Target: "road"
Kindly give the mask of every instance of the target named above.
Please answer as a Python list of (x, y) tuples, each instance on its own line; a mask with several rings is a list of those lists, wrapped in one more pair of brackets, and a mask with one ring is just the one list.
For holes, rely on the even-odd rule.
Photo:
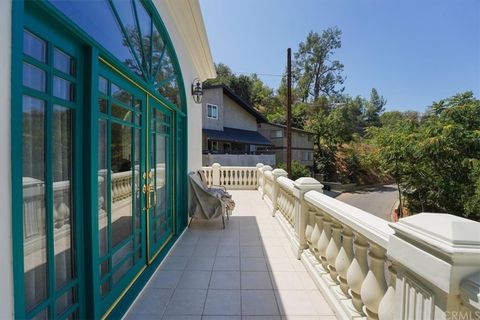
[(396, 201), (398, 200), (398, 190), (396, 185), (385, 185), (383, 186), (371, 187), (356, 191), (343, 193), (337, 196), (336, 199), (344, 202), (363, 210), (371, 213), (383, 219), (390, 221), (390, 214)]

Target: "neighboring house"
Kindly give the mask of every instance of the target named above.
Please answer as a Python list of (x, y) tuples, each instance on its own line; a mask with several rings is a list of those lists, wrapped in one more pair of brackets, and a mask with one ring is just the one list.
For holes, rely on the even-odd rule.
[(236, 95), (232, 90), (225, 86), (221, 85), (205, 87), (202, 102), (202, 117), (203, 133), (202, 138), (203, 160), (203, 166), (209, 166), (216, 162), (224, 166), (253, 166), (259, 163), (271, 165), (275, 165), (275, 159), (272, 141), (261, 134), (258, 130), (258, 125), (267, 122), (266, 118)]
[(0, 202), (2, 206), (0, 213), (0, 319), (121, 319), (187, 226), (188, 220), (188, 172), (201, 168), (201, 106), (192, 98), (191, 85), (197, 77), (201, 82), (216, 76), (198, 0), (84, 1), (45, 0), (41, 1), (0, 1), (0, 122)]
[[(292, 128), (292, 161), (297, 161), (301, 164), (307, 166), (312, 170), (313, 164), (314, 134), (297, 128)], [(258, 131), (273, 142), (276, 156), (276, 165), (285, 164), (287, 159), (287, 127), (283, 125), (268, 123), (260, 123)]]

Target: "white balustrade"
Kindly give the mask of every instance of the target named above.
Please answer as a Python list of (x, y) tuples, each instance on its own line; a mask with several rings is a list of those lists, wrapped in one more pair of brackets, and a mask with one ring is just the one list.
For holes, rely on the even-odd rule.
[(209, 187), (213, 185), (213, 167), (202, 167), (202, 169), (204, 176), (206, 180), (205, 182)]
[(293, 194), (294, 192), (294, 182), (286, 177), (281, 177), (277, 179), (278, 191), (277, 199), (278, 207), (278, 212), (280, 212), (288, 223), (289, 223), (292, 228), (294, 228), (295, 218), (295, 199)]
[[(449, 215), (423, 213), (402, 219), (397, 223), (390, 223), (369, 213), (322, 194), (320, 183), (312, 178), (301, 178), (296, 181), (289, 180), (284, 171), (260, 164), (244, 169), (255, 171), (254, 189), (258, 189), (262, 197), (287, 234), (296, 255), (303, 263), (326, 299), (335, 310), (338, 317), (348, 319), (363, 317), (370, 319), (430, 319), (445, 318), (480, 319), (480, 223)], [(238, 178), (239, 167), (220, 167), (217, 171), (226, 173), (218, 184), (238, 186), (239, 189), (250, 189), (250, 182), (243, 182), (245, 178)], [(209, 172), (210, 168), (204, 168), (204, 172)]]
[(132, 171), (124, 171), (126, 172), (111, 173), (111, 188), (112, 186), (111, 192), (112, 202), (115, 203), (127, 199), (131, 199), (132, 195), (132, 179), (133, 181)]
[(273, 194), (273, 188), (274, 180), (272, 172), (272, 168), (269, 166), (264, 166), (261, 170), (263, 171), (264, 181), (263, 194), (263, 198), (268, 206), (269, 206), (272, 211), (273, 209), (273, 200), (272, 202)]
[(257, 167), (223, 167), (218, 164), (213, 164), (212, 167), (202, 167), (201, 171), (202, 170), (206, 179), (207, 186), (218, 185), (226, 187), (228, 189), (242, 189), (247, 190), (251, 189), (253, 190), (258, 188), (258, 172)]

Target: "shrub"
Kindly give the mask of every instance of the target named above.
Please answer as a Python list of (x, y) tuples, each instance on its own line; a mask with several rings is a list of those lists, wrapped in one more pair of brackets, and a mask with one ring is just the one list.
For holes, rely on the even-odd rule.
[[(307, 166), (301, 164), (297, 161), (293, 160), (295, 161), (292, 161), (292, 172), (289, 176), (290, 179), (295, 180), (302, 177), (307, 177), (311, 176), (310, 170), (309, 170)], [(278, 169), (279, 168), (286, 170), (286, 163), (282, 163), (278, 165)]]

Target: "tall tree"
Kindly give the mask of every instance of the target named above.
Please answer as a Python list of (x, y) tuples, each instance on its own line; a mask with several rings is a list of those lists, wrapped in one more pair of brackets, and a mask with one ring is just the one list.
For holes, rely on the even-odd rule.
[(306, 41), (299, 44), (299, 49), (294, 55), (294, 79), (302, 102), (309, 102), (317, 100), (322, 95), (331, 96), (342, 92), (344, 88), (341, 86), (345, 80), (341, 74), (344, 66), (337, 60), (332, 59), (335, 50), (341, 48), (341, 30), (334, 26), (323, 31), (321, 35), (312, 31), (308, 35)]
[(384, 111), (384, 107), (387, 103), (386, 99), (382, 96), (380, 96), (375, 88), (372, 88), (370, 96), (370, 99), (366, 105), (364, 118), (366, 126), (380, 126), (380, 114)]

